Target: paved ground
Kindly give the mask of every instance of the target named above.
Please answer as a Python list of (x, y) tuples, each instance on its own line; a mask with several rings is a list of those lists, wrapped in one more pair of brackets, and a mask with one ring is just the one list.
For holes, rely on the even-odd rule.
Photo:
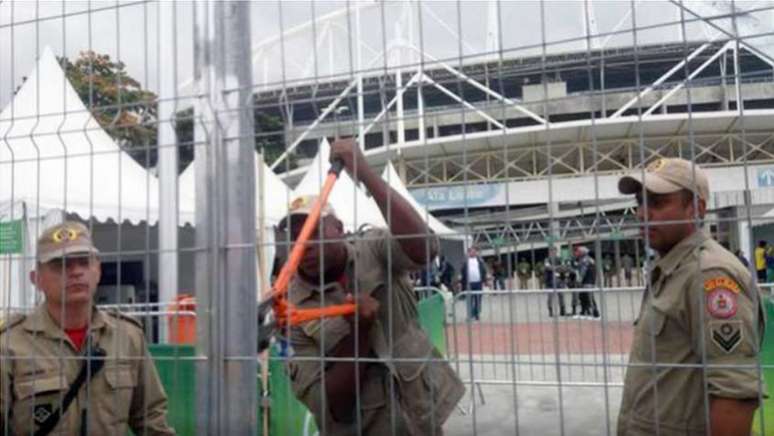
[(465, 301), (458, 301), (449, 307), (447, 346), (449, 359), (467, 386), (466, 396), (445, 427), (446, 435), (595, 435), (615, 434), (615, 423), (620, 405), (623, 377), (632, 334), (632, 323), (639, 310), (640, 294), (633, 292), (613, 292), (596, 296), (603, 315), (598, 320), (548, 317), (545, 295), (518, 293), (507, 295), (485, 296), (480, 323), (467, 321)]
[(472, 436), (533, 435), (548, 436), (552, 435), (589, 436), (615, 434), (615, 423), (620, 403), (621, 387), (563, 387), (561, 390), (555, 386), (540, 387), (536, 386), (518, 386), (516, 392), (512, 386), (487, 386), (482, 388), (486, 403), (482, 404), (478, 398), (475, 408), (471, 407), (470, 399), (466, 397), (465, 401), (466, 415), (456, 411), (447, 422), (445, 429), (447, 436)]

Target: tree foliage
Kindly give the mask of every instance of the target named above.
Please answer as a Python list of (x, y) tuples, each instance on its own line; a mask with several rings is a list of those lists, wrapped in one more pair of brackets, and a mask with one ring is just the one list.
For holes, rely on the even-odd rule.
[[(155, 167), (157, 162), (158, 96), (151, 91), (143, 88), (140, 82), (128, 74), (123, 62), (113, 60), (107, 55), (84, 50), (74, 62), (65, 57), (58, 59), (73, 87), (103, 129), (141, 165), (147, 168)], [(266, 162), (272, 162), (281, 155), (285, 148), (284, 122), (279, 115), (264, 110), (254, 109), (255, 149), (262, 153)], [(179, 167), (181, 172), (193, 159), (195, 151), (194, 134), (195, 118), (193, 108), (187, 108), (176, 113), (174, 122), (179, 144)], [(291, 155), (289, 164), (294, 167), (295, 160)]]
[(112, 60), (108, 55), (96, 53), (92, 51), (83, 51), (74, 63), (65, 57), (58, 59), (73, 87), (101, 126), (122, 148), (126, 150), (143, 165), (148, 165), (146, 151), (156, 146), (157, 94), (142, 88), (141, 84), (127, 73), (123, 62)]

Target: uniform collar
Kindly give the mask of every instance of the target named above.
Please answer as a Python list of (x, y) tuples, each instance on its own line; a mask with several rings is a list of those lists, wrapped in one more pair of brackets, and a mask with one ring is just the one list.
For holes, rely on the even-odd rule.
[(655, 263), (654, 270), (659, 269), (659, 277), (665, 277), (671, 274), (694, 249), (702, 244), (708, 239), (708, 235), (702, 230), (698, 230), (681, 241), (677, 244), (665, 255)]
[[(64, 331), (54, 320), (49, 313), (45, 304), (40, 304), (25, 320), (23, 325), (26, 330), (32, 332), (39, 332), (56, 339), (65, 338)], [(92, 312), (92, 317), (89, 330), (94, 331), (100, 330), (106, 327), (115, 327), (114, 321), (105, 315), (103, 311), (93, 307)]]

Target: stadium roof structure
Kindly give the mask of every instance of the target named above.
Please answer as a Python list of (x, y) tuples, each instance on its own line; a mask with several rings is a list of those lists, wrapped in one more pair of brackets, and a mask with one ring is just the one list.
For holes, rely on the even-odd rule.
[[(269, 18), (280, 11), (295, 20), (276, 27), (261, 28), (252, 50), (256, 109), (279, 113), (289, 127), (286, 153), (269, 165), (289, 184), (297, 182), (306, 170), (289, 166), (285, 157), (302, 149), (313, 155), (321, 138), (350, 133), (358, 136), (371, 164), (379, 166), (391, 161), (401, 168), (409, 188), (502, 180), (524, 180), (605, 173), (612, 174), (637, 168), (651, 158), (686, 154), (693, 145), (698, 162), (712, 166), (737, 165), (747, 160), (770, 159), (767, 119), (774, 104), (771, 70), (774, 65), (774, 37), (767, 30), (774, 16), (772, 2), (594, 2), (368, 3), (327, 11), (306, 10), (300, 5), (260, 5)], [(643, 146), (644, 156), (634, 151)], [(562, 90), (554, 96), (555, 84)]]
[(375, 75), (441, 60), (454, 65), (478, 64), (505, 59), (538, 57), (581, 52), (591, 49), (633, 47), (679, 43), (703, 42), (734, 37), (734, 26), (744, 43), (768, 58), (774, 54), (774, 39), (767, 31), (772, 18), (772, 5), (768, 2), (695, 1), (633, 2), (592, 1), (587, 2), (567, 1), (537, 2), (369, 2), (316, 4), (266, 3), (254, 5), (253, 13), (262, 25), (254, 27), (252, 36), (254, 82), (258, 90), (285, 89), (302, 84), (321, 86), (335, 78)]

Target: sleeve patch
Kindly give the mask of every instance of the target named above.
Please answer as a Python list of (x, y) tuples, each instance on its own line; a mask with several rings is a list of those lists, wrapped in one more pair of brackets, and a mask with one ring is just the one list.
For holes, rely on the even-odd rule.
[(739, 285), (732, 279), (728, 277), (722, 276), (710, 279), (709, 279), (704, 282), (704, 288), (706, 292), (710, 292), (718, 288), (723, 288), (733, 292), (733, 293), (738, 294), (741, 292)]
[(732, 353), (742, 341), (742, 323), (739, 319), (734, 321), (714, 321), (709, 323), (709, 327), (711, 334), (712, 343), (727, 354)]
[(738, 307), (737, 294), (730, 290), (723, 287), (719, 287), (709, 291), (706, 296), (706, 307), (709, 314), (714, 318), (721, 319), (725, 319), (733, 317), (736, 313)]

